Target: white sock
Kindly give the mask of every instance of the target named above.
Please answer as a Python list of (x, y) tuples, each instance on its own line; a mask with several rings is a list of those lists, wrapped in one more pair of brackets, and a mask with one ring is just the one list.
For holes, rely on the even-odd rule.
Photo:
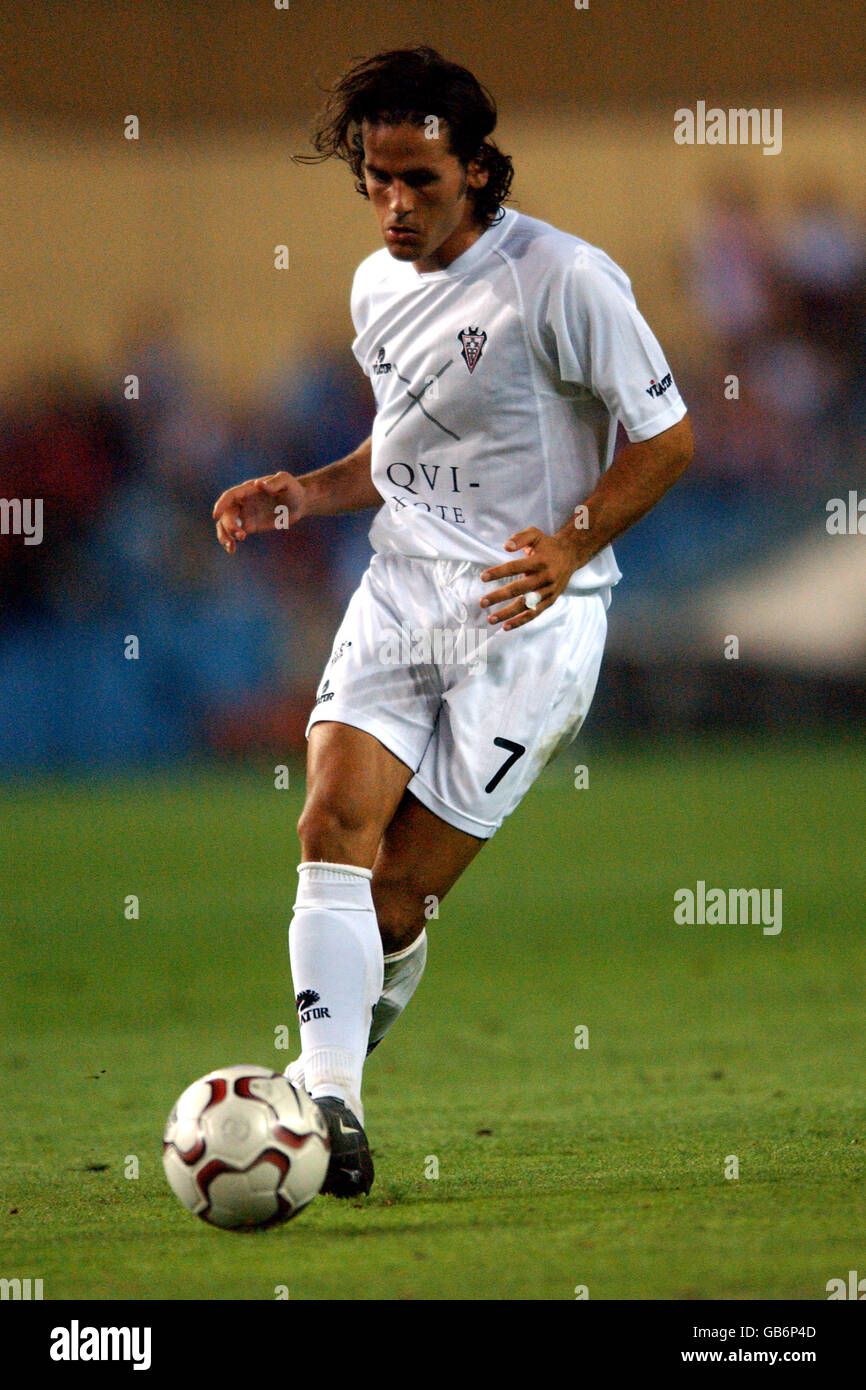
[(379, 1043), (407, 1005), (419, 983), (425, 967), (427, 955), (427, 944), (426, 929), (408, 948), (384, 957), (383, 987), (381, 995), (374, 1009), (367, 1049), (368, 1053)]
[[(373, 1019), (368, 1038), (367, 1055), (379, 1043), (407, 1005), (419, 983), (425, 967), (427, 955), (427, 939), (425, 930), (410, 946), (399, 952), (384, 956), (383, 985), (381, 994), (373, 1012)], [(306, 1083), (303, 1056), (298, 1056), (284, 1071), (292, 1086), (306, 1090)]]
[(298, 999), (304, 1085), (314, 1098), (331, 1095), (343, 1100), (363, 1124), (361, 1081), (374, 1005), (381, 995), (383, 982), (383, 954), (370, 885), (373, 872), (356, 866), (309, 861), (299, 865), (299, 887), (288, 938), (293, 982)]
[(306, 1090), (306, 1083), (302, 1055), (299, 1055), (296, 1059), (287, 1066), (284, 1073), (291, 1085), (297, 1089)]

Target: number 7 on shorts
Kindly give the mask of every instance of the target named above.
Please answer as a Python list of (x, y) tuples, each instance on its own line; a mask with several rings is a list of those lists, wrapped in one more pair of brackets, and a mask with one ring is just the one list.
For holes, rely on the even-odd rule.
[(493, 741), (495, 746), (509, 750), (509, 756), (487, 784), (484, 789), (485, 793), (490, 793), (494, 791), (508, 771), (514, 764), (526, 751), (525, 746), (501, 737), (496, 737)]

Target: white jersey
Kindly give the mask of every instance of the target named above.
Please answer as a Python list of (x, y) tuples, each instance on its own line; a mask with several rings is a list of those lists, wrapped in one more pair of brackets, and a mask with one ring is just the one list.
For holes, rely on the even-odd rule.
[[(377, 410), (372, 435), (372, 478), (385, 503), (373, 522), (369, 537), (376, 551), (491, 565), (513, 558), (503, 547), (512, 534), (531, 525), (551, 534), (563, 527), (612, 461), (618, 420), (632, 441), (647, 440), (678, 422), (687, 413), (660, 347), (636, 306), (628, 278), (604, 252), (545, 223), (509, 209), (446, 269), (423, 274), (382, 248), (364, 260), (355, 274), (351, 304), (356, 336), (352, 350), (373, 384)], [(594, 591), (616, 583), (621, 576), (610, 545), (571, 577), (569, 591)]]

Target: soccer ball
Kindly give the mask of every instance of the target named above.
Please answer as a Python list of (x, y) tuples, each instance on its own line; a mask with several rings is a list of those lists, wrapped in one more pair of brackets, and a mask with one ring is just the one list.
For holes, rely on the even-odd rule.
[(243, 1229), (280, 1223), (297, 1215), (318, 1194), (326, 1174), (330, 1148), (326, 1121), (306, 1092), (295, 1089), (283, 1075), (264, 1067), (237, 1065), (212, 1071), (192, 1084), (179, 1097), (167, 1121), (163, 1138), (163, 1162), (168, 1182), (183, 1205), (207, 1223), (226, 1229)]

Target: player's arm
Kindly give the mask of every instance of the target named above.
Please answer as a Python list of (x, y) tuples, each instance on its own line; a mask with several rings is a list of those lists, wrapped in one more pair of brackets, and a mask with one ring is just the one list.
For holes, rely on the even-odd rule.
[(651, 439), (626, 444), (582, 506), (586, 508), (556, 534), (573, 547), (575, 570), (587, 564), (597, 553), (651, 510), (691, 463), (695, 449), (690, 418), (686, 414), (680, 421)]
[[(480, 600), (483, 608), (506, 603), (488, 618), (490, 624), (504, 622), (506, 630), (522, 625), (550, 606), (563, 591), (575, 571), (588, 563), (598, 552), (647, 513), (687, 468), (693, 456), (693, 437), (688, 415), (652, 439), (627, 444), (583, 503), (575, 518), (551, 536), (533, 527), (514, 534), (505, 545), (506, 550), (521, 550), (524, 557), (484, 571), (482, 581), (511, 580)], [(527, 611), (523, 596), (534, 591), (541, 599), (535, 611)]]
[(218, 540), (230, 555), (234, 553), (238, 542), (258, 532), (287, 528), (305, 516), (333, 515), (367, 509), (381, 504), (382, 498), (371, 481), (371, 440), (369, 436), (358, 448), (344, 458), (312, 473), (296, 477), (285, 471), (247, 481), (225, 491), (216, 502), (213, 512)]

